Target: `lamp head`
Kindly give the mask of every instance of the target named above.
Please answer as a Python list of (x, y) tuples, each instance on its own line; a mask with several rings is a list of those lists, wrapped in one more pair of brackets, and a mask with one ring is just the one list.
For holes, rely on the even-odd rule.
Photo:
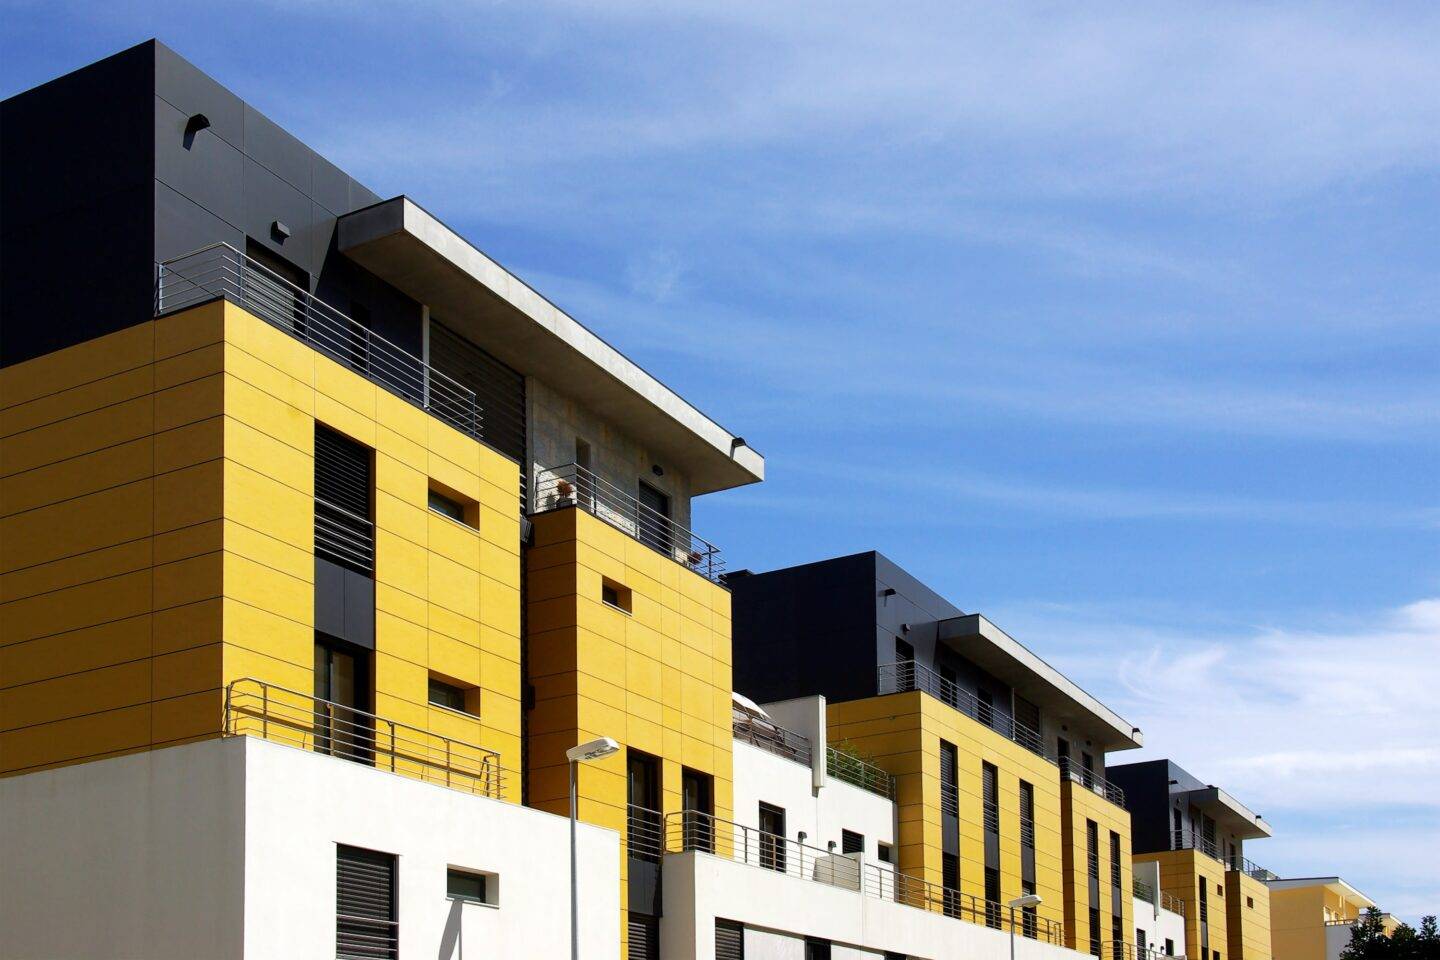
[(1044, 901), (1041, 896), (1034, 894), (1030, 894), (1015, 899), (1009, 902), (1008, 906), (1012, 908), (1025, 908), (1038, 906)]
[(568, 760), (572, 762), (586, 762), (603, 758), (619, 751), (619, 744), (613, 738), (603, 737), (568, 749), (566, 755)]

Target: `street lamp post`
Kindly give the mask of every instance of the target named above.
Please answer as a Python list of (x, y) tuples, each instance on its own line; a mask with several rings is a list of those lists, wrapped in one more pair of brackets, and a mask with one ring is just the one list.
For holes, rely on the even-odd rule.
[(597, 760), (615, 753), (621, 748), (613, 738), (603, 737), (569, 749), (566, 754), (569, 771), (570, 826), (570, 909), (571, 954), (572, 960), (578, 960), (579, 955), (578, 938), (578, 883), (577, 860), (577, 767), (579, 763)]
[(1027, 894), (1008, 902), (1010, 935), (1010, 960), (1015, 960), (1015, 921), (1014, 912), (1016, 908), (1038, 907), (1043, 901), (1041, 896), (1034, 894)]

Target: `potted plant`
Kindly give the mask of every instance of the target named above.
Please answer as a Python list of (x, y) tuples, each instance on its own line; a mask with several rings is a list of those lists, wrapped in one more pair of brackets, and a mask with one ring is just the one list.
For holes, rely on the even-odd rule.
[(561, 501), (572, 500), (574, 491), (573, 486), (567, 479), (559, 478), (556, 483), (557, 499)]

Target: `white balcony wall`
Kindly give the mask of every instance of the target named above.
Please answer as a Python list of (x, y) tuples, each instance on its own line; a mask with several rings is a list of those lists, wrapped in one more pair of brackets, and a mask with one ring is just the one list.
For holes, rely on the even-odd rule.
[[(399, 955), (446, 959), (564, 957), (569, 953), (567, 819), (245, 736), (209, 741), (0, 779), (0, 954), (9, 960), (68, 958), (138, 958), (174, 960), (335, 956), (336, 844), (347, 844), (398, 854)], [(579, 833), (582, 937), (589, 959), (619, 960), (619, 848), (615, 832), (582, 824)], [(450, 866), (498, 875), (498, 906), (463, 903), (446, 897), (446, 870)]]

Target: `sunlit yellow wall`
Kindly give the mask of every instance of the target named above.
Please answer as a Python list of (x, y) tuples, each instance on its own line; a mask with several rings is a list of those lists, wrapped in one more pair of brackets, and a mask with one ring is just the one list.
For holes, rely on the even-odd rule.
[(959, 768), (960, 810), (960, 880), (962, 892), (984, 900), (984, 866), (982, 762), (994, 764), (1000, 776), (1001, 903), (1022, 896), (1019, 833), (1019, 783), (1022, 779), (1034, 785), (1035, 808), (1036, 891), (1043, 899), (1038, 915), (1059, 925), (1063, 920), (1061, 831), (1058, 769), (1054, 765), (925, 693), (909, 692), (827, 705), (829, 743), (855, 751), (896, 777), (898, 811), (897, 864), (900, 871), (938, 885), (943, 878), (939, 764), (940, 740), (956, 745)]
[[(1327, 953), (1326, 945), (1325, 910), (1327, 903), (1327, 891), (1323, 885), (1272, 890), (1269, 895), (1269, 913), (1272, 957), (1276, 960), (1325, 960)], [(1332, 896), (1330, 900), (1334, 906), (1339, 899)]]
[(1131, 943), (1134, 938), (1133, 905), (1133, 879), (1129, 812), (1092, 790), (1067, 778), (1061, 781), (1061, 806), (1066, 944), (1084, 954), (1090, 951), (1087, 820), (1094, 820), (1098, 826), (1099, 884), (1100, 938), (1105, 956), (1110, 956), (1114, 911), (1111, 877), (1110, 833), (1115, 831), (1120, 836), (1121, 904), (1121, 943)]
[[(529, 717), (530, 804), (559, 814), (568, 811), (568, 769), (564, 751), (578, 743), (603, 736), (660, 758), (663, 813), (681, 809), (681, 768), (688, 767), (713, 776), (715, 816), (732, 818), (731, 638), (730, 593), (576, 507), (536, 515), (533, 546), (528, 551), (529, 672), (536, 700)], [(624, 752), (580, 767), (577, 793), (580, 818), (626, 833), (626, 761)], [(601, 602), (603, 577), (631, 591), (630, 613)], [(628, 901), (622, 878), (622, 906)]]
[(1240, 871), (1232, 870), (1226, 872), (1226, 906), (1229, 952), (1233, 960), (1271, 960), (1270, 895), (1266, 884)]
[(1223, 864), (1195, 850), (1181, 850), (1135, 855), (1134, 862), (1159, 862), (1160, 885), (1163, 890), (1185, 902), (1186, 954), (1190, 960), (1197, 960), (1201, 957), (1199, 935), (1200, 902), (1199, 897), (1200, 883), (1208, 884), (1208, 921), (1210, 950), (1220, 952), (1222, 960), (1230, 960), (1226, 919), (1228, 899), (1225, 895), (1225, 870)]
[[(504, 766), (519, 768), (519, 466), (234, 306), (216, 302), (0, 370), (0, 730), (0, 770), (13, 771), (216, 735), (223, 724), (223, 688), (233, 679), (252, 677), (308, 694), (314, 685), (313, 433), (317, 420), (375, 448), (377, 620), (375, 686), (377, 712), (421, 729), (500, 750)], [(427, 677), (430, 671), (479, 688), (481, 720), (427, 705)], [(478, 502), (478, 531), (429, 513), (426, 505), (431, 478)]]

